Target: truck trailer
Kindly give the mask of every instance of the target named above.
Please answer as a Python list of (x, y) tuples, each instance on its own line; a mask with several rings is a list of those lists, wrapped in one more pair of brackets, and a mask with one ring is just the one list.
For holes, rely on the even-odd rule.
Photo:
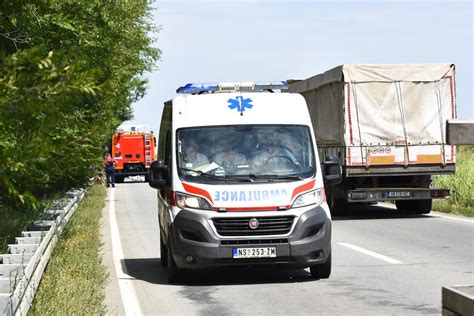
[(146, 181), (148, 181), (149, 175), (149, 169), (151, 164), (156, 158), (156, 153), (155, 146), (156, 140), (152, 131), (145, 125), (137, 125), (131, 126), (126, 125), (118, 128), (112, 137), (111, 144), (111, 155), (116, 160), (115, 171), (115, 181), (119, 183), (124, 181), (125, 177), (132, 176), (144, 176)]
[(395, 201), (397, 209), (422, 213), (430, 213), (433, 198), (448, 198), (450, 193), (449, 189), (433, 189), (432, 175), (455, 173), (455, 146), (446, 144), (446, 120), (456, 118), (455, 77), (455, 66), (451, 64), (402, 64), (400, 65), (342, 65), (305, 80), (293, 80), (289, 85), (289, 92), (301, 94), (306, 100), (314, 129), (320, 157), (335, 155), (342, 161), (343, 173), (343, 180), (338, 186), (327, 187), (328, 202), (333, 213), (343, 212), (347, 209), (348, 203), (373, 203), (381, 201)]

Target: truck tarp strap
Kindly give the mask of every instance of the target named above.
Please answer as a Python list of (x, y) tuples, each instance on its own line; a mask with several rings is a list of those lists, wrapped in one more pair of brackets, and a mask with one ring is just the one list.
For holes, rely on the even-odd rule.
[(405, 117), (405, 111), (403, 103), (403, 96), (402, 89), (400, 83), (400, 81), (395, 81), (396, 92), (397, 94), (397, 99), (399, 107), (400, 113), (400, 117), (403, 129), (405, 143), (405, 147), (404, 162), (406, 167), (409, 163), (410, 159), (409, 154), (408, 139), (407, 135)]
[[(363, 153), (363, 146), (362, 135), (360, 127), (359, 114), (358, 104), (357, 97), (356, 82), (352, 80), (351, 85), (353, 94), (353, 98), (354, 102), (353, 103), (355, 106), (356, 111), (357, 127), (358, 132), (359, 136), (359, 140), (361, 157), (361, 162), (363, 163), (364, 156)], [(366, 164), (368, 167), (368, 158), (366, 155)]]
[(445, 147), (445, 142), (446, 144), (444, 126), (442, 111), (440, 83), (439, 79), (435, 84), (435, 91), (434, 91), (436, 96), (438, 109), (438, 116), (440, 125), (441, 141), (441, 148), (442, 164), (446, 166)]

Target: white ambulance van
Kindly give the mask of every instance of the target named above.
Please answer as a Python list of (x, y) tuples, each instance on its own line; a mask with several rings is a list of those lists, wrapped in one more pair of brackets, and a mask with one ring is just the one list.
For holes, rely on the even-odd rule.
[(327, 186), (341, 181), (341, 165), (337, 157), (327, 157), (325, 162), (320, 164), (313, 130), (307, 106), (303, 97), (298, 94), (273, 92), (287, 89), (286, 82), (265, 83), (189, 84), (177, 90), (178, 96), (165, 103), (159, 136), (158, 159), (151, 164), (149, 186), (158, 189), (158, 213), (160, 228), (161, 263), (168, 268), (169, 282), (175, 282), (180, 277), (182, 269), (195, 269), (228, 265), (283, 265), (299, 268), (309, 268), (314, 278), (329, 278), (331, 271), (331, 218), (325, 195), (323, 178)]

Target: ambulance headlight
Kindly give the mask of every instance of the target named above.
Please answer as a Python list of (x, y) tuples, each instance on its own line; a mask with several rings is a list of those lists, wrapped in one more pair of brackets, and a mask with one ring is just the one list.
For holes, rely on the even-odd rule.
[(322, 203), (323, 199), (323, 194), (321, 189), (317, 189), (317, 190), (312, 191), (299, 195), (294, 202), (292, 206), (292, 207), (296, 208), (297, 207), (301, 207), (311, 205), (316, 205), (316, 206)]
[(181, 208), (189, 208), (207, 210), (212, 210), (212, 208), (207, 201), (203, 198), (178, 192), (176, 192), (176, 205)]

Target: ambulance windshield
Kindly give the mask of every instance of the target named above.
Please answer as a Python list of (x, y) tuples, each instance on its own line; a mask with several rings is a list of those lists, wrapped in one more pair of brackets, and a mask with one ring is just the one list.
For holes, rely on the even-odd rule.
[(233, 126), (198, 127), (178, 129), (177, 134), (177, 154), (179, 175), (183, 180), (208, 183), (221, 182), (231, 182), (292, 181), (314, 176), (316, 170), (315, 163), (314, 150), (308, 127), (299, 125), (235, 125)]

